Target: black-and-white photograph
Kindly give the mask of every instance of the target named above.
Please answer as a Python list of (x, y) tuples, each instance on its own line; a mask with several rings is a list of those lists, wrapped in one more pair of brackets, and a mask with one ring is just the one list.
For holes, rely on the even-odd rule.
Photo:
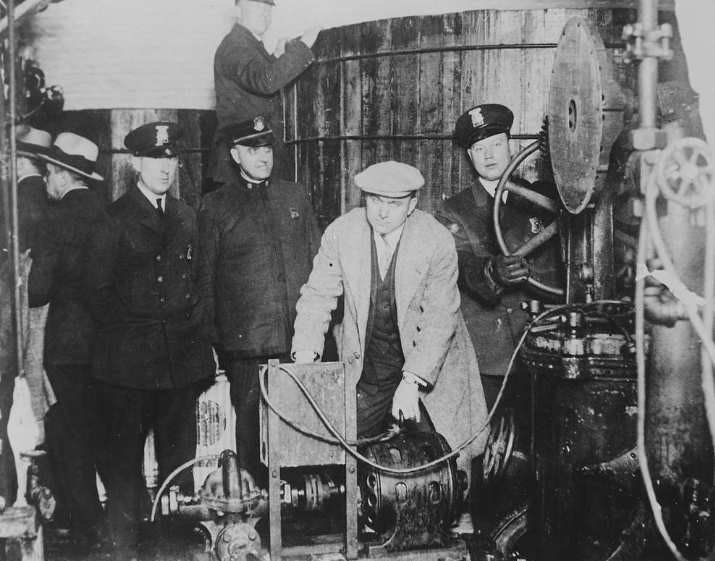
[(704, 561), (715, 557), (715, 38), (715, 1), (711, 0), (173, 0), (0, 0), (0, 561)]

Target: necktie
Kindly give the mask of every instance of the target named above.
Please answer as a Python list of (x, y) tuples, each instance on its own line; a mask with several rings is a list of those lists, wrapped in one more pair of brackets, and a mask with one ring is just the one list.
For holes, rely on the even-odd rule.
[(163, 219), (164, 215), (164, 211), (162, 205), (162, 199), (157, 197), (156, 202), (156, 206), (159, 217)]
[(383, 242), (383, 249), (380, 255), (379, 262), (379, 266), (381, 278), (384, 279), (388, 271), (392, 257), (393, 250), (388, 240), (385, 235), (380, 235)]

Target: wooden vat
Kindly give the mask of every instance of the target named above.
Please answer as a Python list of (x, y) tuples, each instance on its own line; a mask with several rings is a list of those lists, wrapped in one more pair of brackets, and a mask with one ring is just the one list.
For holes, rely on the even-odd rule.
[[(620, 84), (628, 90), (635, 87), (635, 68), (624, 61), (625, 47), (621, 38), (623, 25), (637, 21), (637, 11), (626, 1), (627, 8), (603, 8), (604, 2), (580, 2), (597, 7), (573, 9), (481, 10), (453, 14), (389, 19), (322, 31), (315, 48), (317, 62), (286, 91), (286, 137), (295, 154), (297, 179), (310, 189), (323, 226), (360, 203), (360, 194), (351, 181), (355, 174), (374, 162), (393, 159), (417, 166), (428, 181), (420, 200), (420, 208), (431, 212), (440, 201), (471, 184), (475, 176), (463, 150), (454, 145), (451, 136), (458, 115), (479, 103), (496, 102), (509, 106), (515, 114), (512, 141), (513, 154), (538, 138), (546, 116), (551, 73), (559, 38), (567, 21), (576, 15), (596, 25)], [(528, 180), (551, 178), (549, 165), (540, 154), (527, 160), (517, 173)]]

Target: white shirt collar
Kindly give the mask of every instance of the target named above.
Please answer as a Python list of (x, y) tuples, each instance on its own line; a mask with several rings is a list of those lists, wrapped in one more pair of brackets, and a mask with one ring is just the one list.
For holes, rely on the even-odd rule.
[(404, 222), (402, 225), (392, 232), (384, 236), (384, 240), (382, 235), (375, 232), (374, 231), (373, 236), (377, 244), (379, 249), (382, 248), (385, 243), (385, 239), (389, 243), (391, 248), (395, 248), (400, 239), (405, 226)]
[[(498, 186), (499, 180), (487, 180), (480, 177), (480, 181), (485, 190), (493, 197), (495, 197), (496, 191)], [(508, 194), (508, 191), (505, 189), (502, 196), (502, 201), (506, 202)]]
[(24, 175), (18, 175), (18, 181), (20, 181), (26, 178), (33, 177), (39, 177), (43, 178), (43, 175), (39, 173), (32, 172)]
[(158, 208), (156, 202), (157, 198), (162, 200), (162, 208), (165, 212), (166, 208), (166, 192), (162, 195), (158, 195), (152, 192), (139, 180), (137, 184), (139, 189), (145, 197), (149, 200), (153, 207)]
[(85, 189), (89, 189), (87, 188), (89, 187), (80, 185), (81, 186), (73, 186), (69, 188), (61, 195), (60, 200), (66, 196), (69, 192), (76, 190)]

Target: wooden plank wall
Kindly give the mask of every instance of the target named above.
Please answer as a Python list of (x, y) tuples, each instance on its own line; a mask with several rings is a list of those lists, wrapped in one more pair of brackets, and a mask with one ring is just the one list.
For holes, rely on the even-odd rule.
[[(295, 148), (298, 180), (309, 188), (323, 225), (360, 203), (360, 194), (351, 181), (355, 174), (373, 163), (393, 158), (420, 168), (428, 183), (421, 196), (420, 208), (432, 212), (442, 199), (462, 190), (475, 179), (465, 153), (450, 140), (454, 124), (461, 113), (478, 103), (499, 102), (509, 106), (515, 113), (512, 148), (514, 154), (535, 140), (542, 129), (548, 103), (549, 83), (556, 47), (564, 26), (571, 17), (578, 16), (595, 23), (618, 71), (618, 81), (631, 88), (635, 69), (624, 66), (621, 36), (623, 25), (637, 20), (635, 9), (582, 9), (482, 10), (443, 15), (399, 18), (362, 23), (324, 31), (315, 46), (317, 61), (286, 93), (287, 142)], [(529, 179), (551, 179), (548, 163), (538, 154), (525, 162), (517, 174)]]

